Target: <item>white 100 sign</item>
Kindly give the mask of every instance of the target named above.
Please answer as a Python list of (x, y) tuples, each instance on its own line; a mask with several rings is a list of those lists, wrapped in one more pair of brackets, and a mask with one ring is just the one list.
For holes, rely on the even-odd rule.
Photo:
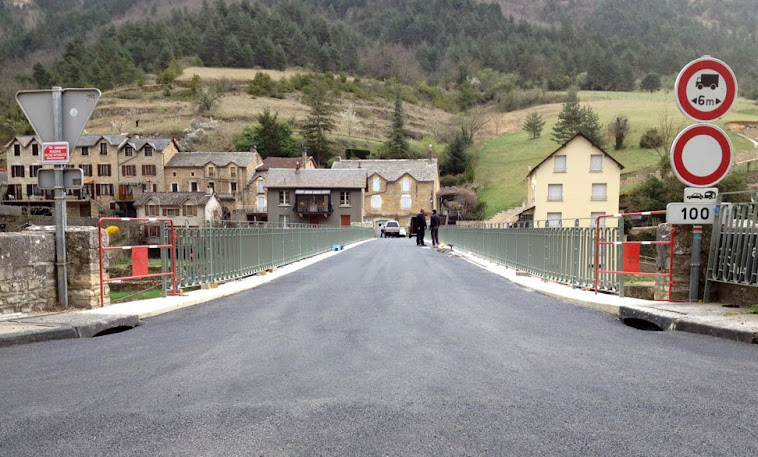
[(667, 205), (666, 222), (673, 224), (712, 224), (715, 218), (713, 208), (714, 204), (702, 203), (671, 203)]

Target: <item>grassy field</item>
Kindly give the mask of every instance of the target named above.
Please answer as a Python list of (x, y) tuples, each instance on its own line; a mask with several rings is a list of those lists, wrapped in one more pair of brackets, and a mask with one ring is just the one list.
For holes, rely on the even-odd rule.
[[(550, 139), (561, 105), (554, 105), (538, 107), (508, 114), (508, 123), (511, 131), (483, 142), (475, 152), (475, 167), (480, 199), (487, 203), (487, 216), (520, 205), (526, 198), (526, 176), (529, 166), (535, 166), (561, 145)], [(682, 128), (692, 123), (679, 112), (672, 92), (642, 93), (579, 92), (580, 104), (591, 106), (599, 116), (601, 126), (607, 126), (618, 114), (628, 117), (631, 127), (627, 148), (617, 151), (612, 149), (612, 140), (606, 137), (607, 151), (626, 167), (622, 173), (622, 190), (628, 190), (641, 181), (650, 171), (654, 171), (660, 158), (652, 151), (639, 148), (640, 137), (649, 128), (657, 126), (662, 113), (666, 113)], [(757, 155), (753, 145), (729, 128), (741, 123), (758, 122), (758, 106), (749, 100), (739, 99), (729, 115), (717, 123), (729, 133), (738, 159)], [(519, 129), (521, 122), (514, 121), (536, 110), (547, 120), (541, 138), (530, 139), (526, 133)]]
[(132, 301), (143, 300), (161, 297), (162, 295), (161, 290), (149, 290), (144, 292), (126, 291), (111, 291), (110, 293), (111, 303), (114, 303)]

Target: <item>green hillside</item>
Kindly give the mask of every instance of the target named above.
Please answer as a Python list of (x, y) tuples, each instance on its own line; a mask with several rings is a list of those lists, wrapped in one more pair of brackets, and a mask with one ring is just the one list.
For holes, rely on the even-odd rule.
[[(475, 151), (475, 168), (480, 200), (486, 202), (488, 217), (500, 211), (519, 206), (526, 198), (526, 176), (529, 166), (535, 166), (560, 145), (552, 140), (551, 133), (558, 116), (545, 118), (546, 123), (540, 138), (531, 140), (526, 132), (518, 131), (489, 140)], [(606, 140), (606, 150), (625, 166), (622, 176), (622, 191), (630, 189), (657, 166), (658, 156), (652, 151), (639, 148), (640, 137), (648, 128), (657, 126), (662, 113), (667, 113), (682, 126), (692, 124), (678, 110), (672, 93), (590, 92), (579, 92), (580, 102), (593, 108), (599, 115), (601, 125), (606, 126), (617, 114), (629, 117), (632, 130), (625, 149), (619, 151), (613, 150), (610, 139)], [(752, 144), (727, 127), (730, 122), (758, 122), (758, 106), (750, 100), (739, 99), (730, 114), (717, 124), (728, 132), (737, 155), (756, 154)], [(531, 111), (524, 109), (524, 116)]]

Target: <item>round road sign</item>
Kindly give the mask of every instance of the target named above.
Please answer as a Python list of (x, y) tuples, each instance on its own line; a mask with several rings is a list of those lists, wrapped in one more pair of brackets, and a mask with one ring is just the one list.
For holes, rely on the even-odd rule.
[(684, 67), (677, 77), (675, 88), (677, 103), (681, 111), (688, 117), (698, 122), (707, 122), (716, 120), (724, 116), (731, 109), (737, 94), (737, 82), (734, 74), (730, 67), (720, 60), (708, 56), (704, 56), (691, 62)]
[(672, 145), (670, 153), (671, 164), (675, 174), (684, 184), (694, 187), (710, 187), (721, 181), (728, 173), (732, 163), (732, 145), (726, 133), (718, 127), (708, 124), (696, 124), (686, 128), (677, 136)]

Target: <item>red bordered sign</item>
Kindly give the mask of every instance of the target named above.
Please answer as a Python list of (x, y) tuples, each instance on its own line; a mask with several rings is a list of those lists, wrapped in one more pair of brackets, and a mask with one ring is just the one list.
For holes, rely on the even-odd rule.
[(707, 56), (695, 60), (686, 65), (679, 74), (676, 81), (675, 88), (677, 103), (681, 111), (688, 117), (698, 122), (707, 122), (716, 120), (726, 115), (733, 105), (737, 95), (737, 79), (729, 66), (720, 60)]
[(695, 124), (683, 130), (674, 140), (670, 153), (671, 165), (676, 176), (685, 184), (694, 187), (710, 187), (721, 181), (728, 173), (732, 164), (733, 155), (731, 143), (726, 133), (718, 127), (708, 124)]
[(70, 159), (69, 150), (69, 142), (44, 142), (42, 145), (42, 158), (41, 162), (45, 164), (68, 164)]

